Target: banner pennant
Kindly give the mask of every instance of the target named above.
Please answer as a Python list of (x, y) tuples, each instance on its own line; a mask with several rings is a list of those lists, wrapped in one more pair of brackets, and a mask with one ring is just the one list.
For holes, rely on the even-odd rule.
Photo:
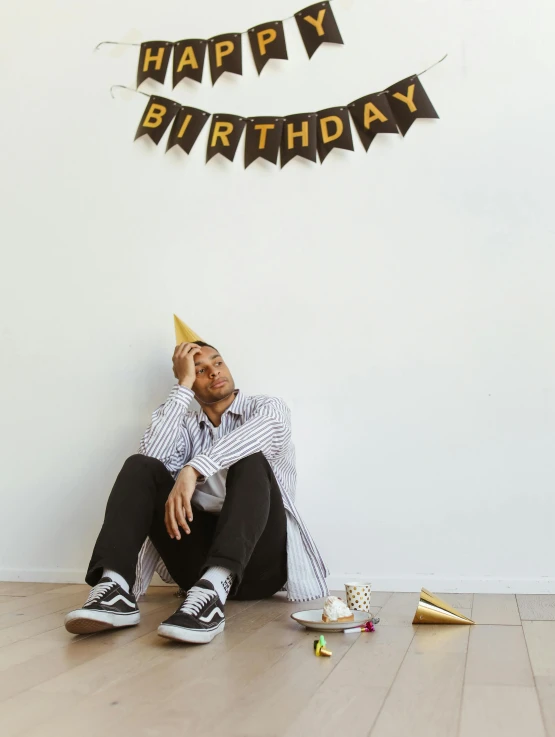
[(287, 116), (284, 121), (281, 144), (281, 169), (290, 161), (297, 156), (316, 162), (317, 140), (317, 113), (301, 113)]
[(174, 46), (173, 61), (173, 80), (172, 84), (173, 88), (183, 79), (188, 78), (200, 83), (202, 81), (206, 52), (207, 41), (203, 39), (189, 39), (176, 42)]
[(321, 164), (333, 148), (339, 148), (352, 151), (354, 150), (348, 107), (334, 107), (317, 112), (318, 120), (318, 134), (317, 145)]
[(348, 108), (355, 124), (360, 140), (367, 152), (372, 142), (378, 133), (399, 133), (396, 121), (390, 108), (387, 94), (383, 92), (367, 95), (349, 104)]
[(191, 107), (181, 106), (175, 117), (168, 141), (166, 151), (170, 150), (173, 146), (178, 145), (185, 153), (189, 154), (192, 148), (210, 116), (207, 112)]
[(227, 71), (235, 74), (242, 75), (242, 34), (232, 33), (218, 36), (209, 39), (208, 44), (212, 84), (214, 85), (223, 73)]
[(248, 35), (255, 64), (259, 76), (267, 62), (271, 59), (277, 59), (288, 60), (285, 35), (282, 21), (275, 21), (268, 23), (262, 24), (253, 28), (249, 29)]
[(390, 87), (386, 91), (391, 109), (402, 135), (405, 136), (415, 120), (419, 118), (427, 118), (436, 119), (440, 117), (435, 110), (420, 81), (419, 77), (415, 75), (399, 82)]
[(245, 155), (245, 169), (258, 158), (262, 158), (275, 165), (277, 162), (281, 141), (284, 120), (273, 116), (248, 118), (246, 124)]
[(135, 136), (135, 140), (144, 135), (148, 135), (157, 146), (175, 116), (180, 107), (178, 103), (163, 97), (155, 96), (151, 96), (146, 106)]
[(164, 84), (166, 74), (172, 50), (173, 44), (167, 41), (151, 41), (141, 43), (137, 75), (137, 89), (145, 79), (152, 79), (162, 84)]
[(310, 59), (318, 48), (325, 42), (337, 44), (344, 44), (341, 34), (329, 2), (319, 2), (308, 7), (296, 13), (295, 18), (308, 55)]
[(233, 161), (245, 124), (245, 119), (235, 115), (219, 113), (213, 116), (211, 126), (208, 143), (206, 162), (213, 158), (218, 153), (231, 161)]

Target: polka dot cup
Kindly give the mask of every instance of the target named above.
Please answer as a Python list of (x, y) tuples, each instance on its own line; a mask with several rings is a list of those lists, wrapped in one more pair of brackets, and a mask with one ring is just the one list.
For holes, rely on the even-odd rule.
[(370, 612), (371, 583), (352, 582), (354, 583), (345, 583), (347, 607), (355, 611)]

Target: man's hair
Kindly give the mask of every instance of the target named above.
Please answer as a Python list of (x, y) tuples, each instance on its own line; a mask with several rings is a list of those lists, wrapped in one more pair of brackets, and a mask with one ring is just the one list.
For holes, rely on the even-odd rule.
[(203, 341), (197, 340), (199, 341), (193, 341), (193, 343), (201, 347), (209, 347), (216, 351), (218, 350), (213, 346)]

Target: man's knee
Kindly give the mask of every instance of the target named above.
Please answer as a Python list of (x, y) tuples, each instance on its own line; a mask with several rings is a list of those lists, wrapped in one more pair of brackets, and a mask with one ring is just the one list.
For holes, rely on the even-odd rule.
[(262, 452), (258, 452), (251, 455), (245, 457), (241, 459), (231, 466), (231, 468), (261, 468), (268, 469), (268, 462), (266, 458)]
[(126, 459), (122, 469), (129, 471), (134, 471), (159, 470), (160, 467), (165, 469), (164, 464), (158, 459), (140, 454), (135, 454)]

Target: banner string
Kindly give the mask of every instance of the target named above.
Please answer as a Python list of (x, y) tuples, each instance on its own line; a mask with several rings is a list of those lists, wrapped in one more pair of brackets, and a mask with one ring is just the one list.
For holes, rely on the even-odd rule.
[[(140, 47), (143, 44), (139, 43), (124, 42), (108, 41), (103, 41), (98, 44), (94, 49), (96, 52), (102, 45), (120, 45)], [(281, 21), (273, 21), (276, 22), (284, 22), (293, 19), (303, 11), (300, 11), (285, 18), (281, 19)], [(257, 26), (252, 26), (245, 31), (237, 32), (237, 35), (244, 35)], [(326, 0), (330, 3), (336, 2), (336, 0)]]
[(420, 76), (424, 74), (428, 71), (442, 62), (447, 58), (448, 54), (445, 54), (442, 58), (434, 63), (423, 71), (416, 75), (414, 76)]
[[(116, 88), (125, 89), (129, 91), (133, 92), (149, 97), (153, 96), (152, 95), (137, 89), (123, 85), (112, 85), (110, 88), (110, 93), (113, 99), (116, 99), (112, 91)], [(443, 57), (431, 65), (421, 72), (410, 78), (412, 78), (421, 76), (430, 70), (444, 61), (448, 56), (446, 53)], [(376, 94), (382, 94), (387, 92), (387, 88)]]

